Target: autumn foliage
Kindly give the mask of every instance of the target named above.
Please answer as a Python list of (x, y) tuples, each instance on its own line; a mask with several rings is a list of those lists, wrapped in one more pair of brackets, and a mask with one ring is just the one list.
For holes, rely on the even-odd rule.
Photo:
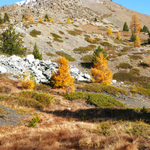
[(69, 18), (67, 20), (68, 25), (69, 24), (71, 24), (71, 22)]
[(71, 87), (73, 85), (74, 79), (75, 78), (71, 77), (70, 72), (70, 66), (68, 64), (68, 60), (66, 58), (62, 57), (61, 56), (58, 60), (58, 67), (59, 65), (58, 70), (55, 74), (54, 72), (51, 78), (51, 82), (52, 86), (57, 87), (63, 87), (61, 88)]
[(136, 39), (134, 42), (134, 47), (140, 47), (141, 45), (140, 39), (138, 35), (137, 34)]
[(102, 52), (101, 54), (100, 52), (99, 57), (96, 58), (96, 64), (95, 62), (91, 71), (93, 76), (93, 78), (94, 82), (99, 83), (106, 85), (109, 85), (110, 84), (112, 79), (112, 75), (111, 71), (107, 68), (107, 61), (105, 57), (104, 57)]
[(25, 73), (23, 76), (23, 80), (21, 80), (22, 85), (22, 89), (28, 89), (33, 90), (35, 85), (35, 81), (33, 77), (30, 75), (28, 74), (30, 73)]
[(112, 31), (110, 25), (108, 28), (107, 35), (112, 35)]
[(117, 39), (120, 40), (121, 40), (121, 36), (119, 30), (117, 33)]
[(133, 14), (131, 21), (130, 26), (131, 31), (135, 33), (140, 33), (141, 29), (141, 24), (136, 14)]
[(43, 22), (42, 18), (40, 16), (39, 22)]
[(53, 18), (54, 17), (51, 17), (50, 22), (53, 22), (51, 23), (55, 22)]

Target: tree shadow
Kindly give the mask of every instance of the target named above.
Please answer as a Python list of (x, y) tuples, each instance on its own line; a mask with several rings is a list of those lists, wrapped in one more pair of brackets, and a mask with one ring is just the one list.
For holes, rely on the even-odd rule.
[(82, 61), (81, 66), (85, 68), (91, 69), (91, 68), (93, 65), (93, 63), (89, 62), (85, 62), (84, 64)]
[(142, 120), (143, 122), (148, 123), (150, 124), (150, 113), (149, 111), (148, 113), (146, 108), (142, 108), (138, 110), (140, 111), (130, 108), (125, 109), (109, 108), (92, 108), (88, 109), (80, 109), (75, 111), (71, 111), (66, 109), (62, 111), (63, 110), (49, 111), (43, 111), (46, 113), (50, 113), (57, 116), (70, 118), (74, 118), (76, 120), (87, 121), (91, 122), (115, 120), (130, 121), (138, 121)]

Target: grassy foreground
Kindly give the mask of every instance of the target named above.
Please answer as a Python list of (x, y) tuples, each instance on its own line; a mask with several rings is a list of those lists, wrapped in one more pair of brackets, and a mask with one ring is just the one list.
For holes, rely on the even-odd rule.
[[(48, 150), (53, 149), (57, 150), (76, 149), (91, 149), (114, 150), (143, 150), (150, 149), (150, 109), (146, 108), (128, 108), (123, 104), (114, 98), (100, 93), (104, 91), (113, 94), (111, 95), (123, 94), (125, 95), (129, 93), (122, 88), (118, 88), (111, 86), (105, 86), (98, 84), (93, 84), (75, 85), (81, 90), (91, 92), (88, 92), (58, 93), (58, 89), (52, 89), (47, 85), (37, 85), (33, 91), (22, 91), (21, 86), (8, 79), (9, 83), (8, 86), (5, 78), (1, 78), (0, 86), (5, 85), (6, 90), (0, 91), (0, 105), (3, 105), (15, 110), (20, 114), (27, 115), (17, 126), (0, 126), (0, 149), (10, 150), (24, 150), (28, 149), (43, 150)], [(4, 111), (4, 110), (0, 109), (0, 119), (1, 121)]]

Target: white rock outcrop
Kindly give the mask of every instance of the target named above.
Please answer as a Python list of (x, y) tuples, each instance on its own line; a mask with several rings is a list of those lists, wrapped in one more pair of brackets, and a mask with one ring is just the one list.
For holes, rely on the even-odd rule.
[[(56, 72), (58, 70), (58, 66), (57, 63), (51, 62), (50, 60), (46, 61), (42, 60), (34, 59), (34, 56), (32, 55), (27, 55), (27, 57), (26, 58), (22, 58), (14, 55), (10, 57), (7, 57), (3, 55), (0, 55), (0, 73), (12, 73), (12, 74), (20, 76), (20, 77), (27, 72), (32, 72), (34, 76), (37, 83), (50, 81), (52, 74), (52, 72)], [(75, 80), (82, 81), (90, 81), (91, 79), (90, 75), (83, 73), (77, 68), (73, 65), (72, 64), (70, 71), (71, 69), (71, 76), (75, 78)]]

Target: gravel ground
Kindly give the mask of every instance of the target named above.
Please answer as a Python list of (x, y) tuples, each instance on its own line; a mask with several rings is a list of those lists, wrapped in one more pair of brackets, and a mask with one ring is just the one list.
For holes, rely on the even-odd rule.
[(21, 115), (19, 114), (14, 110), (7, 107), (3, 106), (0, 105), (0, 126), (8, 125), (13, 126), (15, 126), (19, 124), (20, 123), (22, 123), (22, 119), (23, 119), (27, 116), (25, 115)]

